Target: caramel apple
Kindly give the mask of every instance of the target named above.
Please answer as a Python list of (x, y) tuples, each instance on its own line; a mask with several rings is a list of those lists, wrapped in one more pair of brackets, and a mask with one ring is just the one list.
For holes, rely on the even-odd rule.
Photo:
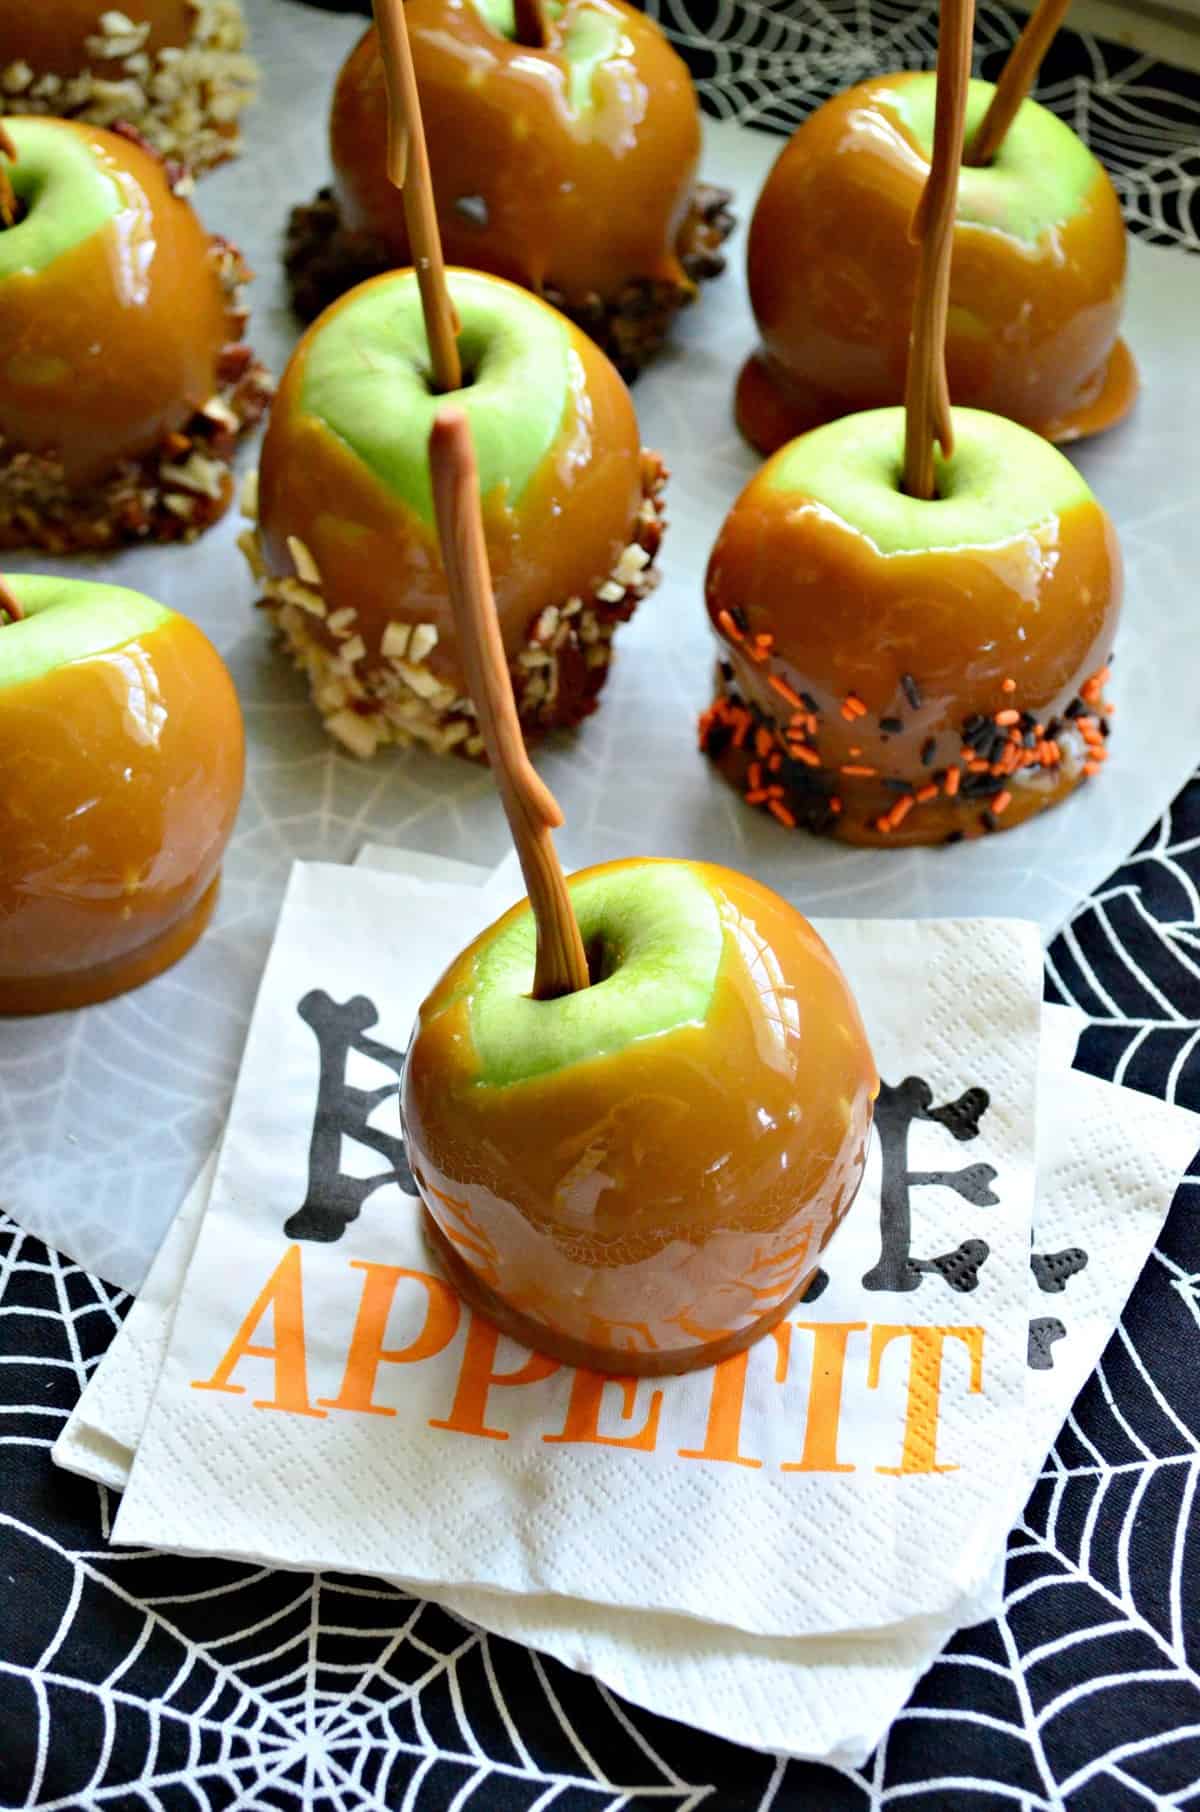
[(783, 1317), (803, 1292), (861, 1182), (877, 1081), (869, 1047), (851, 992), (828, 949), (800, 914), (755, 880), (706, 863), (642, 860), (608, 864), (573, 875), (569, 891), (589, 960), (590, 986), (557, 999), (531, 998), (535, 930), (527, 902), (513, 909), (457, 958), (419, 1011), (401, 1094), (408, 1152), (438, 1255), (461, 1293), (503, 1331), (566, 1362), (618, 1373), (671, 1373), (714, 1362), (747, 1346)]
[(198, 171), (220, 162), (240, 150), (239, 116), (255, 91), (256, 69), (245, 49), (246, 29), (239, 0), (123, 0), (118, 9), (100, 0), (16, 0), (0, 9), (0, 113), (58, 115), (105, 128), (122, 122), (136, 129), (159, 154)]
[(0, 600), (0, 960), (0, 1015), (47, 1012), (103, 1000), (149, 980), (180, 958), (202, 933), (215, 902), (221, 858), (236, 817), (243, 775), (243, 731), (234, 687), (215, 649), (192, 623), (135, 592), (108, 585), (43, 577), (9, 577)]
[(439, 410), (429, 445), (435, 510), (454, 617), (493, 772), (530, 894), (455, 959), (420, 1009), (401, 1081), (401, 1108), (407, 1149), (433, 1247), (462, 1296), (506, 1333), (563, 1361), (621, 1374), (681, 1372), (740, 1351), (781, 1319), (806, 1288), (823, 1248), (853, 1200), (863, 1173), (877, 1076), (854, 1000), (831, 954), (800, 914), (752, 879), (703, 862), (638, 860), (606, 864), (565, 880), (550, 836), (562, 813), (530, 764), (523, 744), (492, 596), (470, 429), (461, 410)]
[(522, 722), (531, 732), (575, 723), (594, 708), (609, 665), (613, 634), (656, 581), (652, 563), (661, 535), (662, 461), (642, 451), (629, 392), (604, 355), (562, 315), (522, 289), (479, 272), (452, 270), (447, 280), (460, 325), (461, 386), (446, 396), (435, 391), (417, 278), (411, 271), (379, 277), (343, 297), (307, 332), (286, 369), (270, 414), (257, 487), (257, 525), (242, 541), (262, 584), (262, 600), (308, 684), (329, 732), (364, 757), (388, 742), (479, 756), (483, 746), (456, 639), (435, 525), (426, 444), (437, 407), (450, 399), (465, 409), (479, 450), (487, 538), (502, 632)]
[(1000, 417), (955, 408), (953, 455), (935, 463), (936, 495), (926, 500), (903, 491), (904, 410), (890, 409), (851, 416), (802, 436), (768, 461), (737, 500), (714, 546), (706, 581), (707, 609), (722, 645), (718, 697), (701, 721), (701, 746), (753, 804), (790, 824), (860, 843), (934, 843), (1010, 828), (1061, 800), (1105, 762), (1109, 724), (1103, 691), (1121, 603), (1121, 561), (1113, 526), (1074, 467), (1046, 441)]
[[(739, 426), (753, 446), (768, 454), (799, 433), (845, 414), (901, 401), (919, 258), (908, 229), (931, 164), (935, 87), (933, 74), (907, 73), (871, 79), (826, 102), (804, 122), (777, 159), (754, 212), (748, 241), (748, 278), (762, 345), (742, 370), (735, 401)], [(1128, 412), (1137, 390), (1131, 354), (1118, 336), (1126, 262), (1125, 231), (1113, 185), (1098, 161), (1065, 123), (1032, 101), (1025, 100), (990, 163), (961, 167), (954, 230), (946, 356), (950, 392), (958, 403), (1000, 413), (1059, 443), (1106, 428)], [(968, 146), (993, 96), (992, 84), (972, 80), (967, 99)]]
[(269, 392), (269, 379), (240, 337), (247, 317), (240, 288), (249, 274), (235, 249), (207, 234), (187, 200), (174, 193), (164, 164), (130, 137), (60, 120), (17, 118), (6, 122), (16, 161), (5, 162), (13, 193), (12, 224), (0, 228), (0, 548), (38, 545), (54, 552), (108, 547), (125, 541), (190, 539), (221, 516), (232, 496), (231, 457), (238, 438), (261, 415)]
[[(700, 149), (700, 114), (688, 71), (655, 24), (622, 0), (538, 0), (532, 31), (519, 32), (512, 0), (410, 0), (405, 10), (422, 105), (442, 239), (449, 262), (502, 276), (546, 298), (580, 324), (630, 377), (661, 342), (678, 310), (696, 297), (698, 281), (724, 268), (718, 249), (732, 227), (727, 193), (695, 182)], [(372, 28), (353, 52), (338, 80), (330, 123), (334, 187), (292, 217), (287, 259), (296, 307), (306, 319), (364, 276), (411, 261), (403, 213), (384, 171), (385, 79), (377, 34)]]

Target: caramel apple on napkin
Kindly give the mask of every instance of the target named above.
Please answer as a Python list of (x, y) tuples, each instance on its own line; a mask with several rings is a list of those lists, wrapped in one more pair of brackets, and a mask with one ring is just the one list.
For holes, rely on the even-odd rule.
[(444, 564), (470, 688), (530, 896), (459, 955), (420, 1009), (403, 1079), (402, 1113), (410, 1162), (437, 1257), (465, 1299), (514, 1338), (567, 1362), (622, 1373), (674, 1373), (739, 1353), (783, 1318), (811, 1281), (819, 1255), (852, 1203), (862, 1180), (877, 1076), (856, 1004), (835, 960), (802, 915), (755, 881), (708, 863), (642, 860), (606, 864), (564, 880), (549, 832), (562, 818), (524, 749), (490, 584), (475, 462), (465, 415), (447, 408), (434, 423), (430, 458)]

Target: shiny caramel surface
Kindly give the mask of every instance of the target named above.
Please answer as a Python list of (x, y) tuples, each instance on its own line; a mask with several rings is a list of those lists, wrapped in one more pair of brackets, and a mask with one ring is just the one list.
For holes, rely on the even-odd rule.
[[(883, 555), (867, 537), (830, 512), (771, 486), (761, 474), (752, 480), (722, 529), (709, 563), (706, 592), (708, 610), (739, 695), (782, 729), (794, 716), (789, 694), (812, 700), (817, 725), (805, 742), (843, 808), (830, 830), (843, 840), (889, 844), (942, 842), (950, 833), (977, 834), (986, 801), (945, 792), (944, 775), (963, 766), (965, 722), (1004, 713), (1027, 713), (1045, 727), (1063, 714), (1112, 653), (1120, 610), (1123, 569), (1114, 530), (1101, 506), (1089, 500), (1049, 518), (1034, 531), (997, 543)], [(1072, 790), (1082, 773), (1070, 756), (1049, 773), (1026, 771), (1014, 780), (1001, 827), (1009, 828)], [(890, 780), (927, 788), (937, 778), (941, 790), (883, 835), (871, 825), (898, 802)], [(753, 736), (742, 750), (729, 750), (721, 765), (741, 778), (754, 751)], [(845, 700), (859, 700), (866, 710), (847, 717)], [(920, 700), (914, 708), (905, 681)]]
[(119, 11), (134, 27), (149, 23), (150, 31), (141, 49), (152, 55), (162, 48), (182, 46), (190, 39), (197, 12), (189, 0), (121, 0), (120, 8), (110, 6), (107, 0), (9, 0), (0, 9), (0, 69), (13, 62), (24, 61), (39, 75), (47, 73), (70, 77), (86, 67), (106, 71), (105, 61), (89, 52), (87, 39), (100, 35), (99, 21), (104, 12)]
[(206, 637), (187, 620), (174, 616), (161, 627), (103, 654), (69, 663), (44, 676), (0, 693), (0, 1013), (38, 1012), (82, 1005), (139, 984), (183, 953), (206, 923), (224, 848), (238, 810), (243, 776), (243, 732), (239, 707), (228, 672)]
[(226, 307), (207, 235), (189, 202), (172, 194), (159, 161), (138, 147), (98, 128), (62, 121), (40, 123), (81, 138), (121, 190), (124, 205), (105, 225), (38, 271), (22, 272), (0, 282), (0, 434), (10, 448), (60, 456), (69, 482), (81, 486), (111, 470), (122, 457), (146, 454), (215, 393), (218, 357), (228, 335)]
[[(305, 336), (284, 375), (272, 409), (260, 465), (258, 505), (260, 530), (269, 567), (278, 575), (294, 571), (288, 536), (299, 538), (315, 559), (330, 612), (351, 604), (369, 657), (377, 656), (387, 623), (432, 623), (440, 637), (427, 662), (432, 674), (461, 690), (463, 678), (435, 526), (416, 515), (323, 421), (301, 409), (306, 354), (321, 320)], [(514, 509), (502, 495), (483, 498), (487, 546), (505, 647), (511, 658), (524, 643), (529, 623), (546, 605), (589, 594), (607, 575), (629, 541), (642, 499), (640, 440), (628, 390), (604, 355), (572, 325), (564, 322), (571, 348), (570, 394), (562, 429)], [(336, 649), (337, 641), (315, 617), (311, 629)], [(321, 318), (325, 323), (362, 290), (345, 297)]]
[[(768, 453), (803, 430), (845, 413), (901, 402), (918, 260), (908, 229), (930, 166), (911, 132), (886, 104), (913, 77), (898, 74), (860, 84), (818, 108), (790, 140), (771, 171), (751, 223), (747, 256), (749, 287), (763, 345), (738, 386), (737, 410), (740, 428), (758, 449)], [(1125, 231), (1113, 185), (1099, 166), (1077, 213), (1031, 243), (995, 226), (959, 218), (955, 227), (946, 359), (952, 401), (1005, 415), (1058, 441), (1108, 425), (1130, 407), (1137, 384), (1127, 352), (1120, 372), (1109, 375), (1122, 307), (1126, 257)]]
[[(544, 50), (513, 43), (486, 25), (471, 0), (409, 0), (406, 12), (447, 261), (492, 272), (536, 291), (552, 286), (574, 307), (594, 294), (608, 300), (638, 277), (685, 283), (674, 245), (689, 200), (700, 151), (699, 111), (688, 70), (653, 23), (620, 0), (567, 0), (561, 18), (549, 20)], [(397, 264), (409, 261), (401, 200), (385, 176), (386, 96), (376, 37), (372, 28), (355, 50), (339, 76), (330, 123), (336, 192), (347, 228), (368, 230), (394, 248)], [(562, 47), (573, 20), (586, 11), (616, 20), (621, 36), (617, 54), (593, 79), (594, 106), (574, 109)]]
[(469, 1020), (475, 945), (458, 957), (421, 1009), (403, 1081), (403, 1113), (412, 1166), (428, 1210), (480, 1285), (528, 1322), (602, 1354), (652, 1356), (672, 1370), (762, 1324), (812, 1270), (861, 1182), (877, 1077), (857, 1008), (834, 959), (805, 919), (759, 883), (712, 864), (693, 864), (719, 903), (724, 945), (707, 1021), (635, 1040), (622, 1050), (506, 1087), (481, 1085)]

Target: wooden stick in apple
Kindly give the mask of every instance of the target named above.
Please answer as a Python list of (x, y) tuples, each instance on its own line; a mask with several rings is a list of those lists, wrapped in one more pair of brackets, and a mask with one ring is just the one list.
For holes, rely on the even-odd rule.
[(461, 389), (462, 377), (457, 338), (460, 326), (447, 283), (419, 96), (402, 0), (373, 0), (388, 97), (388, 178), (401, 189), (407, 230), (418, 281), (435, 385), (441, 393)]
[(544, 48), (547, 42), (545, 19), (541, 0), (514, 0), (515, 37), (517, 42), (528, 47)]
[(3, 578), (0, 576), (0, 619), (7, 617), (9, 622), (17, 622), (23, 620), (24, 612), (19, 602)]
[(911, 231), (921, 249), (909, 351), (905, 400), (906, 419), (903, 488), (911, 497), (934, 498), (934, 441), (939, 443), (944, 458), (953, 451), (953, 434), (945, 361), (945, 346), (953, 233), (971, 58), (974, 15), (974, 0), (941, 0), (934, 135), (929, 177), (914, 216)]
[(964, 165), (986, 166), (994, 160), (1021, 105), (1029, 94), (1041, 63), (1067, 12), (1070, 0), (1040, 0), (1018, 38), (997, 81), (991, 102), (963, 157)]
[(7, 229), (15, 223), (17, 216), (17, 202), (7, 163), (17, 161), (17, 149), (7, 130), (0, 123), (0, 226)]
[(484, 535), (477, 468), (467, 418), (460, 409), (448, 405), (437, 412), (430, 439), (431, 476), (439, 536), (461, 658), (484, 741), (521, 866), (537, 930), (533, 998), (553, 999), (589, 986), (589, 974), (581, 935), (550, 831), (563, 822), (559, 806), (530, 763), (520, 727), (494, 601)]

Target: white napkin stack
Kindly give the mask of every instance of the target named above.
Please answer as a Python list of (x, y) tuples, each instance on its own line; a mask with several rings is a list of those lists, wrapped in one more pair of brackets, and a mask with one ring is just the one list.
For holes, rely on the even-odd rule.
[[(1074, 1396), (1099, 1357), (1200, 1134), (1197, 1117), (1067, 1071), (1079, 1019), (1040, 1006), (1040, 948), (1035, 929), (1010, 921), (821, 924), (859, 998), (889, 1095), (880, 1119), (902, 1185), (881, 1220), (879, 1141), (859, 1201), (827, 1256), (825, 1287), (746, 1358), (695, 1376), (621, 1386), (537, 1360), (460, 1309), (437, 1279), (397, 1173), (396, 1061), (420, 998), (442, 966), (513, 892), (503, 872), (480, 888), (424, 865), (420, 875), (297, 865), (268, 965), (222, 1150), (188, 1198), (125, 1326), (54, 1452), (60, 1463), (125, 1490), (116, 1541), (377, 1574), (410, 1585), (481, 1626), (529, 1643), (601, 1678), (628, 1699), (743, 1742), (813, 1758), (860, 1763), (953, 1630), (995, 1611), (1005, 1539)], [(332, 1051), (338, 1008), (359, 997), (351, 1050)], [(362, 1205), (336, 1240), (289, 1237), (330, 1227), (329, 1209)], [(323, 1081), (314, 1018), (325, 1031)]]

